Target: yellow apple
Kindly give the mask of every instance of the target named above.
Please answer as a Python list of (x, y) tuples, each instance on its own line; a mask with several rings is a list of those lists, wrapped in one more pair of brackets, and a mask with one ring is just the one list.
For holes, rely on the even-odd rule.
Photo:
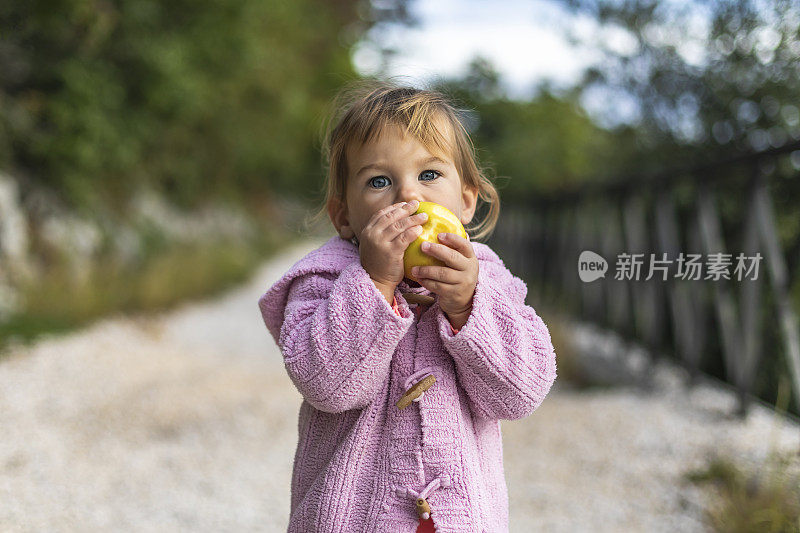
[(443, 262), (422, 251), (421, 246), (424, 241), (438, 243), (438, 233), (451, 233), (456, 234), (466, 239), (468, 236), (462, 224), (456, 215), (442, 205), (432, 202), (420, 202), (415, 213), (427, 213), (428, 217), (422, 225), (422, 232), (413, 242), (409, 244), (404, 254), (404, 267), (405, 277), (417, 281), (411, 272), (412, 267), (417, 266), (435, 265), (444, 266)]

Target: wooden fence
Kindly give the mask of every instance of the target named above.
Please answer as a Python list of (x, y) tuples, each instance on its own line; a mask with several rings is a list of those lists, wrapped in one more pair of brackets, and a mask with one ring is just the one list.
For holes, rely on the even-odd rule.
[[(721, 378), (734, 385), (739, 395), (738, 414), (744, 416), (755, 384), (759, 390), (776, 390), (778, 374), (789, 375), (794, 406), (800, 413), (800, 338), (796, 306), (800, 298), (800, 141), (782, 147), (693, 167), (593, 184), (557, 195), (503, 198), (501, 219), (491, 240), (511, 269), (527, 278), (531, 297), (550, 306), (557, 304), (572, 313), (644, 344), (653, 357), (675, 357), (689, 369), (692, 384), (703, 369), (722, 367)], [(607, 261), (606, 275), (594, 281), (582, 281), (578, 271), (592, 275), (589, 250)]]

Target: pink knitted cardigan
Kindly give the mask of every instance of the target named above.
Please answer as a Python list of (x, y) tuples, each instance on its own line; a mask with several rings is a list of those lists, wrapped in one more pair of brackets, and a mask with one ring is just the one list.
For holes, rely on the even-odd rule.
[[(417, 317), (401, 294), (407, 292), (434, 295), (422, 287), (410, 287), (404, 279), (394, 292), (399, 315), (395, 313), (361, 265), (357, 246), (337, 235), (296, 263), (258, 301), (265, 325), (281, 349), (287, 373), (304, 399), (300, 408), (298, 444), (294, 459), (288, 533), (414, 532), (419, 521), (415, 503), (418, 496), (428, 499), (436, 532), (502, 532), (508, 530), (508, 497), (504, 474), (500, 419), (521, 419), (533, 413), (547, 395), (556, 377), (556, 358), (547, 327), (533, 309), (523, 303), (528, 289), (522, 280), (512, 275), (495, 253), (484, 243), (471, 242), (480, 265), (470, 318), (456, 334), (436, 301)], [(401, 411), (395, 404), (406, 390), (430, 373), (437, 381), (415, 402)]]

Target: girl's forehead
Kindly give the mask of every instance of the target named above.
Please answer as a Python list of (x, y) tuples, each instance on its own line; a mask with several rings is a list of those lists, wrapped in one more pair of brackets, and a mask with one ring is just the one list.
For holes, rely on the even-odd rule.
[(395, 123), (390, 123), (380, 126), (368, 140), (364, 142), (354, 140), (347, 146), (348, 159), (358, 158), (358, 156), (366, 157), (378, 151), (390, 149), (393, 144), (411, 143), (419, 146), (426, 151), (436, 156), (452, 160), (451, 151), (452, 144), (451, 135), (451, 130), (447, 121), (438, 120), (436, 128), (440, 135), (444, 137), (441, 141), (445, 146), (439, 148), (431, 139), (427, 144), (412, 133), (406, 133), (406, 127)]

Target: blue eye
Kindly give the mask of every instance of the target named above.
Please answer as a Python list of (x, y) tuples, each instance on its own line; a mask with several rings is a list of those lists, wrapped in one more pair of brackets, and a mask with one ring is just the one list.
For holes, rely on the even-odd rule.
[[(374, 188), (382, 188), (390, 183), (390, 180), (385, 176), (376, 176), (369, 179), (368, 182), (369, 185)], [(442, 173), (435, 170), (425, 170), (420, 174), (420, 178), (424, 181), (432, 181), (438, 177), (443, 175)], [(384, 185), (380, 185), (376, 180), (382, 180), (386, 182)], [(423, 176), (429, 176), (426, 178)]]
[[(369, 182), (370, 185), (373, 185), (375, 179), (376, 180), (386, 180), (388, 183), (388, 178), (384, 176), (377, 176), (370, 179)], [(375, 188), (382, 188), (379, 186)]]

